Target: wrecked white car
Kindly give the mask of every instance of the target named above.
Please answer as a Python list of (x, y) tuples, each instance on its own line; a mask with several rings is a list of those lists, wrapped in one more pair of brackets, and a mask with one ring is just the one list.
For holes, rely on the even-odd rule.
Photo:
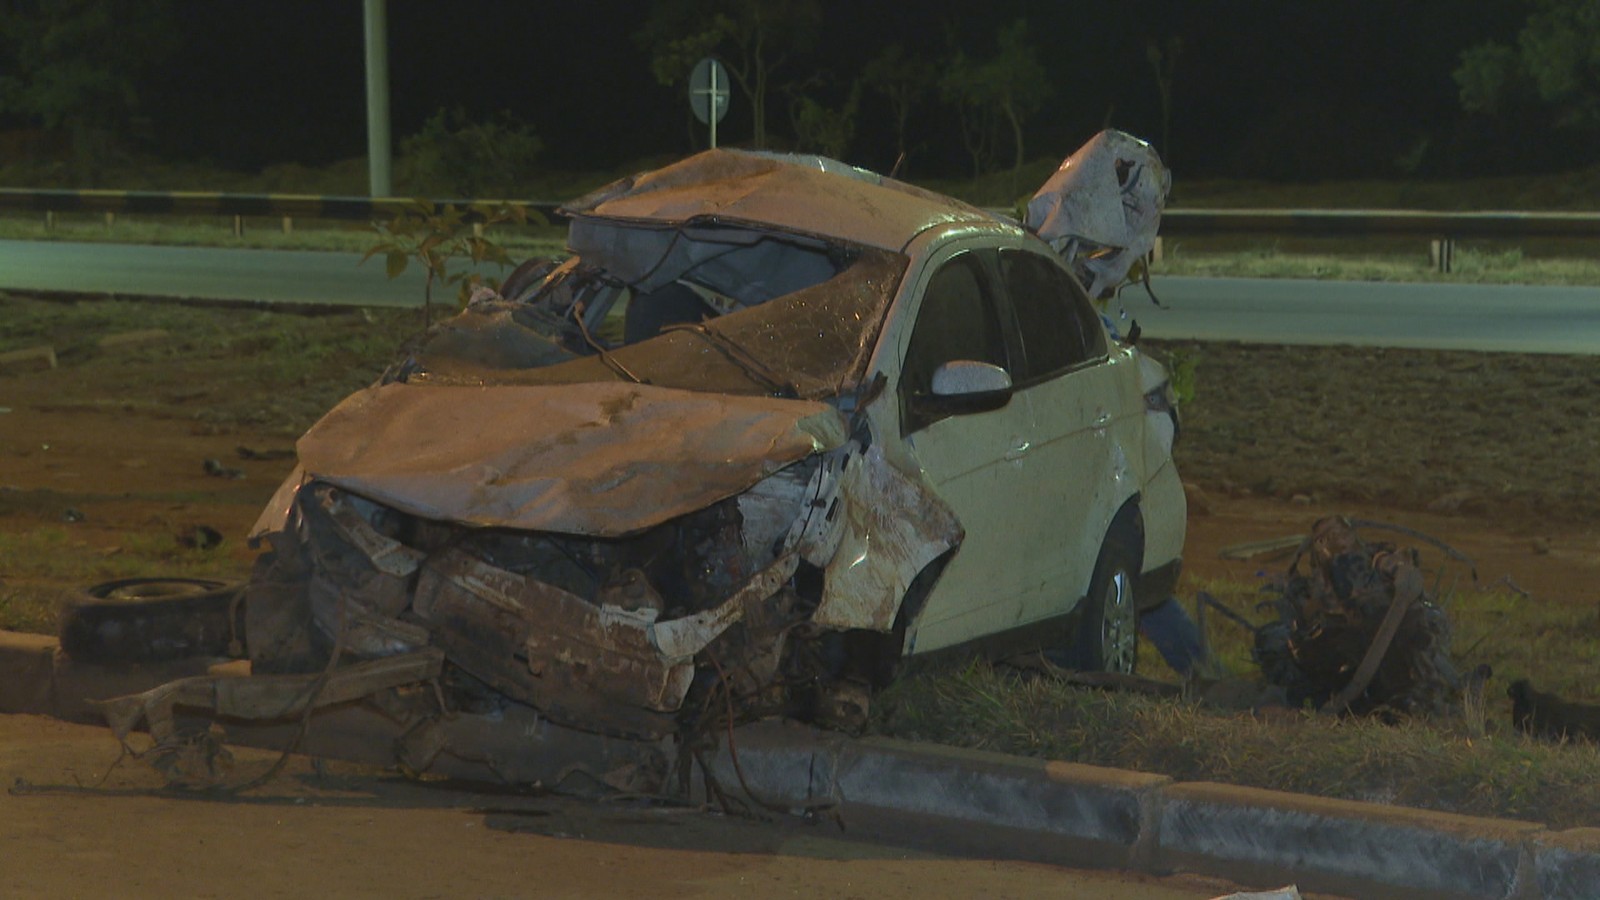
[(973, 652), (1002, 656), (1036, 649), (1077, 668), (1132, 671), (1138, 609), (1166, 599), (1180, 568), (1186, 505), (1170, 454), (1177, 419), (1161, 367), (1109, 336), (1084, 290), (1048, 245), (1013, 221), (834, 161), (717, 150), (619, 182), (570, 204), (570, 259), (520, 268), (501, 289), (432, 329), (379, 383), (343, 401), (298, 442), (299, 464), (253, 532), (269, 545), (244, 596), (247, 642), (254, 673), (307, 673), (419, 654), (461, 707), (524, 703), (560, 726), (646, 739), (688, 731), (702, 718), (784, 713), (833, 724), (859, 723), (869, 696), (904, 664)]

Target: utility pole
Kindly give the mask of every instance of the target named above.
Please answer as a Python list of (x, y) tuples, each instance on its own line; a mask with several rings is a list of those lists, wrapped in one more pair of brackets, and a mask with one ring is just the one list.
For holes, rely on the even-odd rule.
[(386, 10), (386, 0), (364, 0), (364, 12), (367, 121), (370, 195), (374, 197), (392, 197), (391, 158)]

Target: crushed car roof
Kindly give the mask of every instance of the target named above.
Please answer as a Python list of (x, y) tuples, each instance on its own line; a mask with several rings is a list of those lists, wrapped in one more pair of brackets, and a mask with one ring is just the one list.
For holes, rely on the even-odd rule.
[(669, 225), (702, 220), (765, 226), (897, 251), (925, 229), (941, 224), (992, 223), (1003, 221), (978, 207), (826, 158), (719, 149), (706, 151), (661, 169), (624, 178), (562, 207), (566, 215)]

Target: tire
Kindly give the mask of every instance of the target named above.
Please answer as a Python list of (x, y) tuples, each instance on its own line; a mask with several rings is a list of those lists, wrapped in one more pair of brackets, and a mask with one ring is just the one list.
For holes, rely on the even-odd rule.
[(105, 664), (161, 662), (197, 657), (223, 657), (239, 654), (243, 641), (242, 610), (236, 601), (242, 586), (211, 580), (179, 578), (134, 578), (94, 585), (63, 605), (59, 633), (62, 650), (75, 660)]
[(1074, 632), (1072, 646), (1067, 656), (1070, 667), (1076, 670), (1133, 674), (1137, 661), (1138, 637), (1136, 591), (1141, 559), (1140, 544), (1135, 536), (1114, 527), (1102, 546)]

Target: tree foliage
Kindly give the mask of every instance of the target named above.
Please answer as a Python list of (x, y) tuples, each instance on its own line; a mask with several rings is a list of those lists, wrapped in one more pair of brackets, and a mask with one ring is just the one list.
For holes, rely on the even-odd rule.
[(443, 187), (461, 197), (507, 196), (527, 176), (543, 145), (531, 127), (506, 110), (489, 120), (473, 121), (461, 107), (438, 110), (418, 132), (401, 141), (401, 154), (410, 177), (430, 190)]
[(1482, 43), (1463, 52), (1455, 76), (1464, 109), (1496, 114), (1509, 106), (1535, 99), (1554, 108), (1565, 125), (1600, 127), (1600, 0), (1529, 0), (1532, 9), (1513, 46), (1496, 42)]
[(0, 74), (0, 109), (33, 119), (46, 128), (69, 136), (78, 172), (91, 178), (118, 148), (118, 136), (134, 131), (141, 105), (135, 85), (138, 76), (164, 63), (178, 45), (170, 5), (164, 0), (130, 3), (119, 0), (7, 0), (0, 8), (0, 58), (7, 59), (12, 70)]
[(933, 64), (925, 58), (907, 52), (903, 44), (896, 42), (888, 45), (862, 69), (862, 80), (889, 105), (895, 126), (897, 160), (904, 159), (907, 153), (907, 127), (911, 110), (925, 98), (937, 84), (937, 75)]
[(1001, 143), (996, 132), (1002, 123), (1010, 127), (1014, 171), (1020, 168), (1024, 158), (1023, 121), (1042, 106), (1050, 91), (1047, 74), (1028, 40), (1026, 20), (1018, 19), (998, 30), (995, 54), (986, 59), (975, 59), (961, 50), (956, 52), (940, 81), (941, 96), (960, 112), (964, 140), (978, 175)]
[(488, 228), (504, 222), (527, 224), (529, 213), (524, 206), (474, 203), (465, 209), (448, 203), (441, 210), (432, 200), (416, 199), (391, 220), (373, 222), (372, 227), (378, 239), (362, 258), (362, 263), (378, 254), (385, 257), (387, 275), (391, 280), (403, 273), (413, 260), (425, 268), (424, 307), (432, 307), (434, 285), (445, 287), (457, 285), (457, 304), (463, 308), (479, 286), (498, 288), (498, 281), (464, 269), (452, 270), (452, 264), (463, 259), (473, 264), (492, 263), (504, 268), (512, 263), (501, 244), (487, 236)]
[(814, 152), (836, 159), (843, 159), (855, 134), (855, 126), (862, 90), (861, 82), (857, 81), (852, 86), (842, 104), (836, 107), (827, 106), (805, 93), (795, 92), (791, 103), (790, 116), (796, 139), (796, 149), (805, 152)]
[(767, 104), (776, 74), (812, 47), (823, 17), (817, 0), (664, 0), (653, 5), (651, 14), (634, 37), (651, 55), (651, 71), (662, 85), (673, 86), (686, 80), (697, 60), (717, 52), (737, 86), (751, 101), (754, 146), (761, 149), (768, 145)]

